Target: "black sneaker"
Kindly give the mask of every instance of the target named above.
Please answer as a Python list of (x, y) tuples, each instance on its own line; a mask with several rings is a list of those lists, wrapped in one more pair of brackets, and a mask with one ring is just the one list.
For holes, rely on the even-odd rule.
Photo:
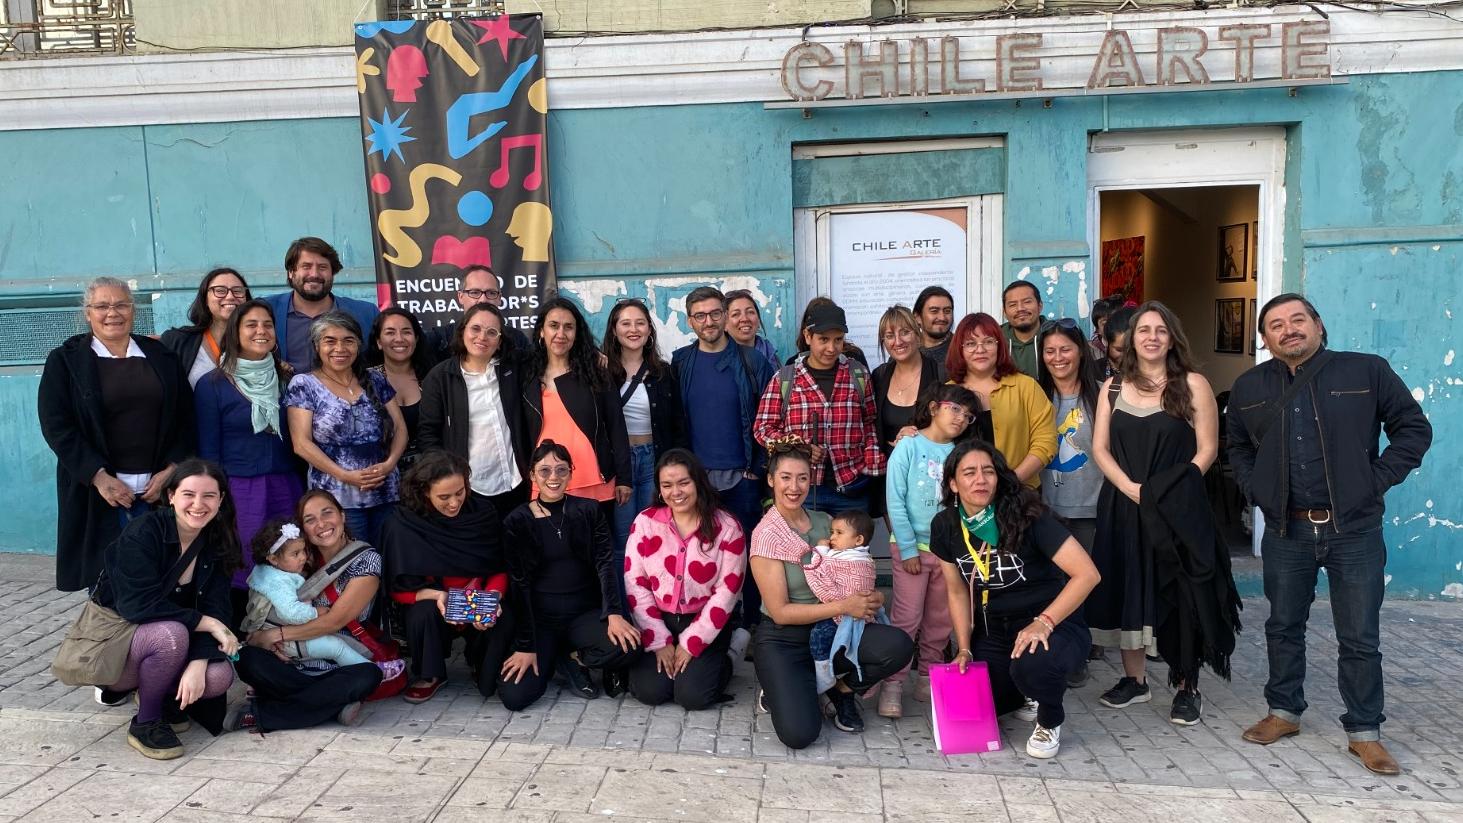
[(1099, 697), (1099, 702), (1106, 706), (1113, 708), (1123, 708), (1136, 703), (1151, 701), (1151, 693), (1147, 683), (1139, 684), (1135, 678), (1125, 676), (1112, 688)]
[(183, 747), (176, 734), (163, 718), (144, 724), (139, 724), (135, 717), (129, 726), (127, 741), (130, 746), (146, 757), (156, 760), (171, 760), (182, 756), (184, 752)]
[(175, 733), (180, 734), (187, 732), (191, 727), (190, 717), (180, 708), (172, 700), (164, 702), (163, 713), (163, 719)]
[(565, 658), (558, 667), (559, 674), (566, 680), (570, 690), (579, 696), (586, 699), (597, 699), (600, 695), (600, 690), (593, 680), (590, 670), (571, 659)]
[(629, 691), (628, 670), (624, 669), (613, 669), (603, 671), (603, 686), (605, 695), (611, 698), (617, 698)]
[(1079, 688), (1087, 682), (1090, 676), (1089, 667), (1085, 662), (1080, 668), (1072, 672), (1067, 676), (1066, 681), (1069, 689), (1074, 689)]
[(1170, 721), (1175, 724), (1189, 726), (1200, 723), (1202, 707), (1202, 697), (1199, 693), (1186, 689), (1176, 692), (1172, 705), (1170, 715)]
[(850, 692), (844, 692), (834, 689), (829, 692), (830, 699), (835, 709), (833, 724), (842, 731), (850, 733), (862, 733), (865, 727), (862, 719), (858, 696)]

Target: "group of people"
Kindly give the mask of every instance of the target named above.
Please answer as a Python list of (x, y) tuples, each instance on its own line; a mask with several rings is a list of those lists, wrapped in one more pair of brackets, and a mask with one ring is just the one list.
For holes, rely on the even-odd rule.
[[(411, 313), (333, 294), (340, 258), (323, 239), (305, 237), (284, 256), (291, 291), (257, 300), (237, 270), (214, 269), (201, 282), (186, 325), (155, 340), (132, 332), (133, 297), (123, 281), (99, 277), (84, 295), (88, 328), (48, 357), (38, 399), (43, 433), (58, 457), (58, 588), (81, 590), (137, 626), (123, 678), (96, 691), (108, 705), (138, 695), (128, 742), (149, 757), (178, 757), (177, 732), (191, 717), (207, 728), (278, 730), (356, 719), (368, 697), (429, 701), (444, 684), (457, 638), (477, 689), (515, 711), (533, 705), (556, 678), (585, 699), (604, 693), (699, 710), (725, 701), (734, 663), (750, 653), (760, 685), (758, 701), (786, 746), (807, 747), (820, 735), (825, 714), (844, 732), (862, 731), (861, 695), (876, 696), (880, 716), (902, 717), (907, 689), (927, 701), (931, 665), (984, 663), (998, 709), (1034, 723), (1026, 752), (1050, 758), (1059, 752), (1065, 692), (1087, 680), (1088, 659), (1116, 646), (1125, 675), (1099, 698), (1114, 709), (1149, 700), (1148, 653), (1168, 663), (1175, 724), (1201, 720), (1200, 668), (1227, 676), (1240, 605), (1201, 481), (1218, 455), (1220, 410), (1174, 314), (1158, 301), (1125, 307), (1103, 300), (1093, 341), (1073, 318), (1048, 319), (1037, 286), (1016, 280), (1003, 293), (1004, 324), (983, 311), (957, 318), (950, 293), (935, 285), (880, 318), (878, 368), (848, 339), (845, 312), (827, 297), (808, 302), (786, 361), (764, 336), (754, 295), (696, 287), (683, 303), (694, 341), (664, 357), (649, 307), (637, 298), (617, 301), (597, 344), (579, 307), (561, 296), (542, 301), (527, 336), (505, 320), (498, 276), (484, 266), (463, 273), (455, 321), (428, 332)], [(1245, 737), (1263, 743), (1299, 731), (1305, 617), (1319, 566), (1367, 606), (1338, 621), (1350, 745), (1371, 768), (1380, 762), (1381, 687), (1375, 616), (1381, 593), (1381, 494), (1419, 465), (1431, 432), (1417, 405), (1382, 359), (1327, 351), (1318, 313), (1301, 295), (1281, 295), (1260, 311), (1259, 330), (1275, 357), (1236, 383), (1226, 420), (1238, 485), (1266, 513), (1266, 593), (1272, 599), (1270, 715)], [(892, 602), (875, 588), (873, 542), (880, 519), (890, 535)], [(233, 671), (251, 686), (249, 700), (225, 711)]]

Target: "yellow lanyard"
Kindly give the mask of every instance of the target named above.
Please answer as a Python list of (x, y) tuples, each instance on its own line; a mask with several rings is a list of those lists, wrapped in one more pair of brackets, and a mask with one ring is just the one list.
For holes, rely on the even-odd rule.
[[(989, 563), (991, 546), (983, 540), (981, 550), (979, 554), (972, 545), (971, 534), (962, 517), (961, 524), (965, 545), (974, 563), (976, 571), (980, 578), (982, 583), (989, 583), (990, 569)], [(982, 587), (981, 594), (981, 602), (983, 609), (988, 602), (989, 591), (988, 587)]]

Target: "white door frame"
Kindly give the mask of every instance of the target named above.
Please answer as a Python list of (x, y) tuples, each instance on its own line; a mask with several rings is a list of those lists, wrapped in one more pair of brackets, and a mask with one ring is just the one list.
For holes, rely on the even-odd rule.
[[(1091, 269), (1100, 279), (1101, 195), (1103, 191), (1229, 185), (1258, 185), (1260, 237), (1256, 294), (1258, 306), (1280, 293), (1284, 258), (1283, 246), (1286, 193), (1284, 185), (1286, 134), (1281, 126), (1182, 130), (1159, 130), (1099, 133), (1090, 137), (1088, 155), (1088, 227)], [(1263, 520), (1258, 508), (1253, 510), (1252, 552), (1259, 557)], [(1257, 346), (1256, 363), (1269, 360), (1269, 352)]]

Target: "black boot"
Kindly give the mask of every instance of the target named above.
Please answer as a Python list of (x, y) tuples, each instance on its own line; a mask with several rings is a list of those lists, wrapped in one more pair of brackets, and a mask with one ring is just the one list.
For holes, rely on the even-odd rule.
[(628, 692), (628, 671), (622, 668), (606, 670), (603, 674), (604, 694), (611, 698), (616, 698)]

